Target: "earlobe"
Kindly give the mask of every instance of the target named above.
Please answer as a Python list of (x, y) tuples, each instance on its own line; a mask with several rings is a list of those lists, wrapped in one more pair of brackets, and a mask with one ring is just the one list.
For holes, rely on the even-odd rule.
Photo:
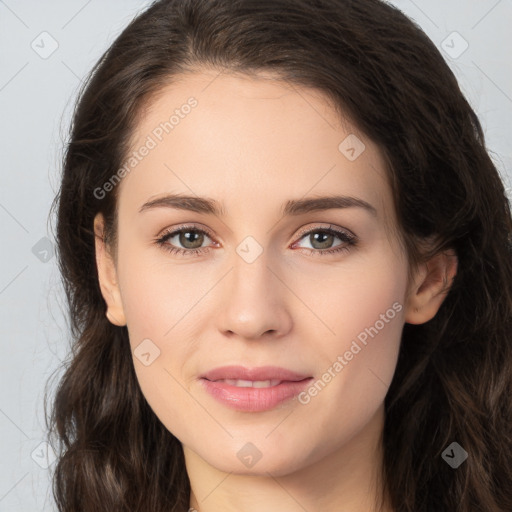
[(98, 213), (94, 220), (95, 245), (96, 261), (100, 289), (107, 306), (106, 316), (111, 323), (118, 326), (122, 326), (126, 325), (126, 321), (122, 304), (115, 264), (106, 244), (104, 234), (104, 219), (102, 214)]
[(405, 322), (412, 324), (421, 324), (426, 322), (433, 318), (437, 313), (450, 289), (457, 272), (458, 260), (454, 251), (450, 249), (439, 253), (434, 256), (427, 262), (421, 265), (416, 274), (414, 282), (410, 290), (404, 318)]

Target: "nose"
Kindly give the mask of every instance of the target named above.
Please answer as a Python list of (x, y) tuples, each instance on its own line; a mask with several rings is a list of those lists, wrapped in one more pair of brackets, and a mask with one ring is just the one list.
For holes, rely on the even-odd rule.
[(219, 330), (226, 336), (244, 339), (258, 339), (264, 336), (281, 337), (288, 333), (292, 327), (292, 318), (289, 306), (291, 291), (286, 287), (278, 265), (271, 265), (265, 251), (254, 261), (250, 264), (236, 253), (233, 260), (233, 268), (226, 278), (227, 284), (222, 287), (222, 293), (220, 311), (217, 322)]

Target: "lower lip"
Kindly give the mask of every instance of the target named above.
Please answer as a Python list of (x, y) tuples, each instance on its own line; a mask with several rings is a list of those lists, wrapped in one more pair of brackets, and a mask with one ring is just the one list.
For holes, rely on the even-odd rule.
[(312, 377), (299, 381), (284, 381), (275, 386), (265, 388), (239, 387), (227, 384), (219, 381), (215, 382), (202, 378), (201, 381), (205, 387), (207, 392), (220, 402), (229, 407), (240, 411), (251, 412), (259, 412), (269, 410), (284, 402), (293, 398), (306, 388), (312, 379)]

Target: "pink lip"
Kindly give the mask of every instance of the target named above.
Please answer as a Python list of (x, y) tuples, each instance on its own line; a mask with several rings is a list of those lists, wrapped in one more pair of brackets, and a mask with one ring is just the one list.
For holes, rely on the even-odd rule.
[[(214, 369), (203, 375), (200, 380), (206, 391), (221, 403), (233, 409), (248, 412), (259, 412), (272, 409), (282, 402), (292, 399), (308, 386), (313, 377), (303, 375), (281, 368), (271, 366), (249, 369), (238, 366), (228, 366)], [(265, 388), (239, 387), (218, 381), (224, 379), (230, 379), (256, 381), (275, 380), (282, 380), (279, 384)]]

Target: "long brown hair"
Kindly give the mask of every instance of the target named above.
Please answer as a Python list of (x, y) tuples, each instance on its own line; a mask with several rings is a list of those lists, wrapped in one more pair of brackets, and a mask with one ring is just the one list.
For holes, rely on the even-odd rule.
[[(396, 371), (385, 400), (384, 455), (383, 480), (396, 512), (510, 512), (512, 508), (512, 296), (511, 212), (501, 179), (487, 152), (480, 122), (461, 92), (453, 73), (429, 38), (399, 10), (379, 0), (159, 0), (133, 20), (96, 64), (80, 93), (65, 154), (61, 187), (56, 200), (58, 257), (69, 306), (73, 340), (72, 352), (56, 392), (49, 422), (49, 441), (59, 453), (53, 477), (54, 495), (60, 512), (151, 512), (187, 511), (190, 489), (180, 442), (164, 427), (148, 405), (136, 380), (126, 327), (116, 327), (107, 320), (95, 263), (93, 220), (98, 211), (105, 215), (108, 241), (115, 244), (117, 187), (105, 194), (94, 193), (122, 167), (141, 108), (180, 72), (199, 66), (249, 73), (271, 70), (290, 83), (320, 89), (346, 117), (379, 146), (387, 161), (400, 232), (412, 266), (449, 247), (458, 255), (458, 274), (436, 317), (422, 325), (405, 324)], [(469, 454), (467, 460), (454, 470), (441, 455), (455, 441)], [(431, 236), (437, 241), (428, 253), (420, 251), (420, 241)]]

